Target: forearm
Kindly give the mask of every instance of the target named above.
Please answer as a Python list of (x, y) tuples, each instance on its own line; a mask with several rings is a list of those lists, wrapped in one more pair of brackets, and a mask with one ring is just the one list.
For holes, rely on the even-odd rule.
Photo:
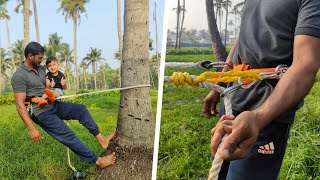
[(295, 51), (293, 63), (291, 66), (278, 83), (274, 90), (267, 100), (257, 109), (253, 112), (257, 113), (258, 123), (260, 129), (264, 127), (281, 114), (287, 111), (301, 101), (308, 93), (311, 89), (313, 84), (320, 65), (320, 53), (318, 53), (317, 47), (319, 47), (319, 41), (313, 41), (314, 39), (308, 37), (301, 42), (299, 38), (296, 40), (300, 43), (295, 44)]
[(16, 107), (19, 114), (21, 118), (24, 122), (29, 131), (35, 129), (35, 127), (33, 123), (32, 122), (31, 118), (30, 118), (28, 113), (24, 104), (23, 105), (19, 104), (17, 104)]

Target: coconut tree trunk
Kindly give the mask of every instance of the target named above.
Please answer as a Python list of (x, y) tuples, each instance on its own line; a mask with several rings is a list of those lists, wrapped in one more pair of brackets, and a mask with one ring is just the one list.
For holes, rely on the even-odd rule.
[(10, 32), (9, 30), (8, 19), (6, 19), (6, 26), (8, 43), (8, 48), (10, 52), (11, 56), (11, 61), (13, 68), (12, 72), (15, 72), (16, 70), (16, 66), (15, 64), (13, 51), (11, 47)]
[[(98, 175), (98, 179), (151, 179), (154, 133), (154, 122), (152, 118), (152, 111), (150, 93), (150, 87), (144, 87), (142, 88), (130, 89), (121, 91), (120, 104), (116, 132), (116, 140), (109, 145), (110, 151), (116, 151), (117, 157), (117, 162), (112, 166), (105, 169), (103, 174)], [(122, 87), (126, 87), (139, 85), (150, 84), (149, 67), (149, 50), (148, 23), (149, 0), (125, 0), (124, 30), (124, 42), (122, 58), (123, 62), (121, 69), (122, 81)]]
[(177, 13), (177, 22), (176, 33), (176, 37), (175, 48), (176, 50), (178, 46), (179, 30), (180, 24), (179, 26), (180, 22), (180, 0), (178, 0)]
[(158, 80), (160, 76), (160, 62), (158, 50), (158, 36), (157, 21), (157, 10), (156, 12), (157, 6), (155, 1), (154, 4), (154, 18), (155, 24), (156, 40), (156, 54), (157, 68)]
[[(121, 12), (121, 0), (117, 0), (117, 26), (118, 32), (119, 48), (120, 58), (121, 60), (122, 54), (123, 43), (122, 36), (122, 29)], [(122, 62), (120, 59), (119, 75), (120, 78), (121, 76), (121, 68)], [(121, 77), (119, 80), (119, 87), (121, 87)]]
[(225, 49), (227, 46), (227, 35), (228, 23), (227, 25), (228, 19), (228, 9), (229, 1), (227, 0), (226, 13), (226, 21), (225, 25), (226, 23), (225, 34), (225, 44), (224, 42), (225, 45)]
[(29, 24), (30, 8), (30, 0), (24, 0), (24, 47), (26, 47), (26, 46), (29, 42)]
[(35, 26), (36, 30), (37, 42), (40, 43), (40, 36), (39, 27), (38, 20), (37, 9), (36, 0), (33, 0), (33, 8), (34, 12)]
[(84, 69), (84, 76), (85, 84), (85, 88), (88, 89), (87, 84), (87, 80), (86, 71)]
[(184, 22), (185, 14), (185, 0), (183, 0), (182, 16), (181, 25), (179, 36), (179, 50), (181, 47), (181, 43), (182, 31)]
[(74, 58), (75, 74), (75, 88), (78, 92), (79, 86), (79, 81), (78, 72), (77, 57), (77, 19), (78, 21), (77, 16), (77, 11), (75, 11), (74, 14), (75, 14), (73, 18), (74, 35)]
[(217, 26), (216, 19), (214, 16), (213, 0), (206, 0), (206, 8), (208, 24), (211, 40), (213, 50), (216, 61), (225, 61), (227, 57), (227, 53), (226, 50), (223, 45), (221, 40)]
[(92, 67), (94, 78), (94, 85), (95, 91), (97, 89), (97, 85), (96, 72), (96, 63), (94, 60), (92, 63)]

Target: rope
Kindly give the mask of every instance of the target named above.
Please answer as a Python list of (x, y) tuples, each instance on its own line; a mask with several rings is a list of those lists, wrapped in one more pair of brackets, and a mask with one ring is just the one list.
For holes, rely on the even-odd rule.
[[(151, 85), (140, 85), (138, 86), (134, 86), (119, 88), (103, 90), (94, 92), (78, 94), (77, 95), (61, 96), (56, 98), (56, 100), (63, 99), (71, 98), (74, 97), (78, 97), (87, 95), (96, 94), (100, 93), (113, 91), (122, 90), (137, 88), (147, 87), (151, 87)], [(70, 150), (67, 146), (67, 154), (69, 167), (75, 172), (77, 172), (76, 168), (73, 165), (72, 167), (70, 156)]]
[[(217, 152), (214, 157), (214, 159), (212, 162), (211, 169), (210, 167), (209, 173), (208, 180), (218, 180), (219, 173), (221, 169), (222, 163), (223, 165), (223, 160), (220, 155), (220, 147), (219, 145)], [(189, 76), (186, 76), (185, 81), (181, 80), (182, 84), (185, 82), (190, 85), (194, 87), (197, 86), (205, 88), (212, 90), (216, 90), (217, 92), (221, 93), (225, 91), (225, 88), (208, 82), (203, 81), (196, 84), (194, 83), (193, 82), (199, 77), (187, 75)], [(232, 109), (231, 100), (229, 94), (226, 94), (224, 100), (226, 112), (227, 115), (232, 115)], [(180, 80), (179, 78), (169, 77), (168, 76), (164, 78), (165, 83), (166, 82), (172, 82), (176, 84), (175, 81), (176, 79)], [(228, 135), (224, 135), (222, 142), (227, 136)], [(181, 73), (184, 74), (186, 73)]]
[[(226, 133), (222, 139), (222, 140), (214, 157), (214, 160), (212, 162), (211, 169), (210, 167), (209, 173), (208, 180), (218, 180), (220, 170), (223, 163), (223, 160), (220, 155), (220, 146), (224, 140), (228, 135)], [(228, 115), (232, 115), (232, 108), (231, 99), (229, 95), (230, 94), (227, 94), (224, 99), (226, 114)]]
[[(172, 81), (176, 86), (183, 85), (187, 84), (193, 87), (197, 87), (199, 86), (199, 82), (208, 82), (212, 83), (217, 82), (225, 82), (223, 83), (236, 82), (240, 78), (245, 82), (252, 82), (256, 80), (262, 80), (264, 76), (260, 76), (260, 71), (256, 70), (252, 70), (242, 71), (232, 70), (234, 71), (222, 72), (205, 72), (193, 79), (191, 77), (187, 72), (182, 73), (180, 72), (174, 72), (171, 77)], [(217, 78), (212, 78), (215, 77)]]
[(166, 62), (165, 64), (165, 68), (196, 68), (200, 69), (207, 70), (214, 68), (222, 68), (226, 66), (226, 63), (224, 62), (212, 62), (208, 60), (202, 60), (204, 61), (195, 62), (197, 63), (191, 62)]
[(66, 96), (61, 96), (56, 98), (56, 100), (62, 99), (66, 99), (70, 98), (83, 96), (88, 95), (101, 93), (106, 92), (121, 90), (124, 90), (138, 88), (147, 87), (151, 87), (151, 85), (140, 85), (136, 86), (132, 86), (128, 87), (117, 88), (104, 90), (92, 92), (79, 94)]

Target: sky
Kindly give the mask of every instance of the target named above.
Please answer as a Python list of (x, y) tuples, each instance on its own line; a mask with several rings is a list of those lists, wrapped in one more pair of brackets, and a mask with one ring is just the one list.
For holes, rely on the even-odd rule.
[[(90, 47), (102, 49), (102, 57), (104, 57), (109, 65), (113, 68), (119, 67), (118, 61), (113, 58), (114, 53), (118, 50), (117, 17), (117, 0), (91, 0), (85, 6), (87, 13), (87, 17), (82, 13), (80, 26), (78, 26), (77, 39), (78, 63), (89, 53)], [(60, 5), (59, 1), (49, 0), (37, 0), (38, 17), (40, 36), (40, 43), (43, 45), (48, 43), (49, 34), (57, 32), (59, 36), (62, 36), (61, 43), (68, 43), (73, 50), (73, 23), (70, 18), (66, 23), (62, 12), (56, 12)], [(164, 6), (165, 0), (150, 0), (149, 9), (149, 27), (150, 35), (153, 40), (153, 46), (155, 50), (155, 27), (153, 18), (154, 2), (157, 2), (158, 41), (159, 53), (161, 49)], [(22, 13), (17, 14), (13, 10), (17, 5), (17, 1), (9, 1), (7, 5), (8, 14), (9, 14), (11, 18), (9, 24), (11, 43), (12, 44), (18, 40), (23, 40), (23, 17)], [(0, 47), (6, 48), (8, 47), (6, 26), (4, 20), (0, 20)], [(30, 41), (36, 41), (36, 33), (35, 29), (34, 16), (30, 16)], [(33, 5), (31, 0), (30, 7), (31, 11), (33, 11)], [(122, 5), (122, 12), (124, 9), (124, 5)], [(154, 54), (154, 51), (149, 54)]]
[[(185, 6), (186, 11), (185, 15), (184, 26), (188, 29), (197, 29), (199, 30), (203, 29), (207, 30), (208, 28), (207, 21), (205, 4), (205, 0), (185, 0)], [(173, 10), (173, 8), (176, 8), (178, 3), (177, 4), (178, 0), (169, 0), (171, 1), (167, 1), (168, 5), (168, 29), (172, 30), (175, 29), (176, 25), (176, 11)], [(232, 4), (232, 6), (244, 0), (231, 0)], [(222, 29), (224, 29), (224, 23), (222, 23)], [(182, 1), (179, 2), (182, 3)]]

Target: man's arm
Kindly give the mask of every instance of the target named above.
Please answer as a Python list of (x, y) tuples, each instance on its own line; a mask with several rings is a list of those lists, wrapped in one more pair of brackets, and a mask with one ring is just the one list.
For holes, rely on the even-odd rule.
[(29, 115), (27, 111), (24, 103), (26, 98), (26, 93), (14, 93), (15, 97), (15, 99), (16, 107), (21, 118), (23, 120), (27, 127), (29, 131), (29, 134), (33, 142), (37, 142), (41, 140), (42, 139), (42, 135), (41, 134), (33, 124), (31, 119), (30, 119)]
[(320, 51), (318, 50), (320, 46), (320, 38), (306, 35), (296, 35), (294, 41), (294, 49), (293, 62), (291, 66), (278, 83), (271, 95), (269, 97), (260, 107), (253, 111), (244, 111), (235, 118), (232, 116), (226, 116), (222, 117), (217, 125), (212, 132), (214, 135), (211, 141), (211, 147), (213, 152), (216, 152), (218, 146), (224, 134), (229, 133), (231, 134), (222, 142), (222, 159), (239, 159), (245, 157), (256, 141), (260, 130), (266, 126), (274, 119), (300, 102), (308, 93), (311, 89), (320, 66)]

